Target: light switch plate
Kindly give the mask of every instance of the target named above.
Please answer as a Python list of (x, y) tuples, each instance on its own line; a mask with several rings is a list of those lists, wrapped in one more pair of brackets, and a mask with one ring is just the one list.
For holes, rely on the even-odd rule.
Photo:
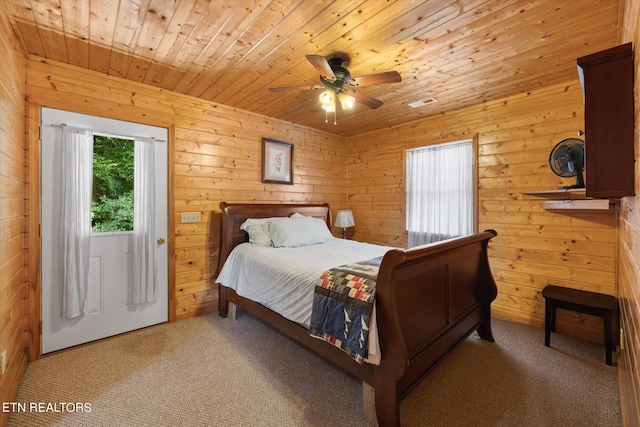
[(181, 223), (192, 223), (201, 222), (201, 212), (182, 212), (181, 215)]

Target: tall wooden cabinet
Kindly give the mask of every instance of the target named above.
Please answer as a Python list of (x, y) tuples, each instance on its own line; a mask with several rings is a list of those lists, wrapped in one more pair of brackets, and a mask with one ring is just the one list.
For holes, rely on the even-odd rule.
[(633, 134), (634, 124), (633, 71), (633, 52), (631, 42), (620, 46), (579, 58), (577, 63), (582, 85), (585, 105), (585, 172), (586, 196), (596, 198), (615, 198), (634, 195), (635, 174)]

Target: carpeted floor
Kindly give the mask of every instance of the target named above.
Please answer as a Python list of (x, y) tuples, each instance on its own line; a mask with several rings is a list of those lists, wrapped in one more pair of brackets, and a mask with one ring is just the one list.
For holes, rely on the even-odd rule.
[[(26, 406), (25, 412), (16, 406), (9, 419), (7, 426), (366, 426), (362, 413), (361, 384), (357, 381), (249, 315), (244, 315), (235, 322), (213, 314), (170, 324), (164, 324), (60, 352), (30, 364), (15, 401)], [(550, 349), (544, 346), (544, 330), (495, 318), (494, 327), (495, 344), (482, 341), (474, 334), (459, 346), (401, 402), (402, 426), (621, 426), (616, 368), (605, 364), (603, 346), (553, 333)]]

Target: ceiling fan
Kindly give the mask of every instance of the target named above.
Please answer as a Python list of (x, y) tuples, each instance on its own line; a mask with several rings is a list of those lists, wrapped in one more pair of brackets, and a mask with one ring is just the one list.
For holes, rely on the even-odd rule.
[(270, 92), (300, 91), (309, 90), (324, 89), (319, 98), (322, 107), (327, 113), (336, 111), (336, 105), (338, 100), (343, 110), (351, 109), (356, 101), (372, 109), (376, 109), (383, 105), (383, 102), (356, 90), (358, 88), (390, 83), (402, 82), (400, 74), (396, 71), (391, 71), (363, 76), (354, 78), (346, 67), (349, 62), (349, 57), (344, 54), (335, 54), (328, 57), (317, 55), (306, 55), (306, 58), (320, 74), (321, 85), (295, 86), (287, 87), (269, 88)]

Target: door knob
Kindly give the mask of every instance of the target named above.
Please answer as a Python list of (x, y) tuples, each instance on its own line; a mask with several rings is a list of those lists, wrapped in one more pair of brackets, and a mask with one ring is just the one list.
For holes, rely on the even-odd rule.
[(160, 246), (161, 245), (165, 243), (165, 239), (161, 237), (159, 238), (158, 238), (157, 242)]

